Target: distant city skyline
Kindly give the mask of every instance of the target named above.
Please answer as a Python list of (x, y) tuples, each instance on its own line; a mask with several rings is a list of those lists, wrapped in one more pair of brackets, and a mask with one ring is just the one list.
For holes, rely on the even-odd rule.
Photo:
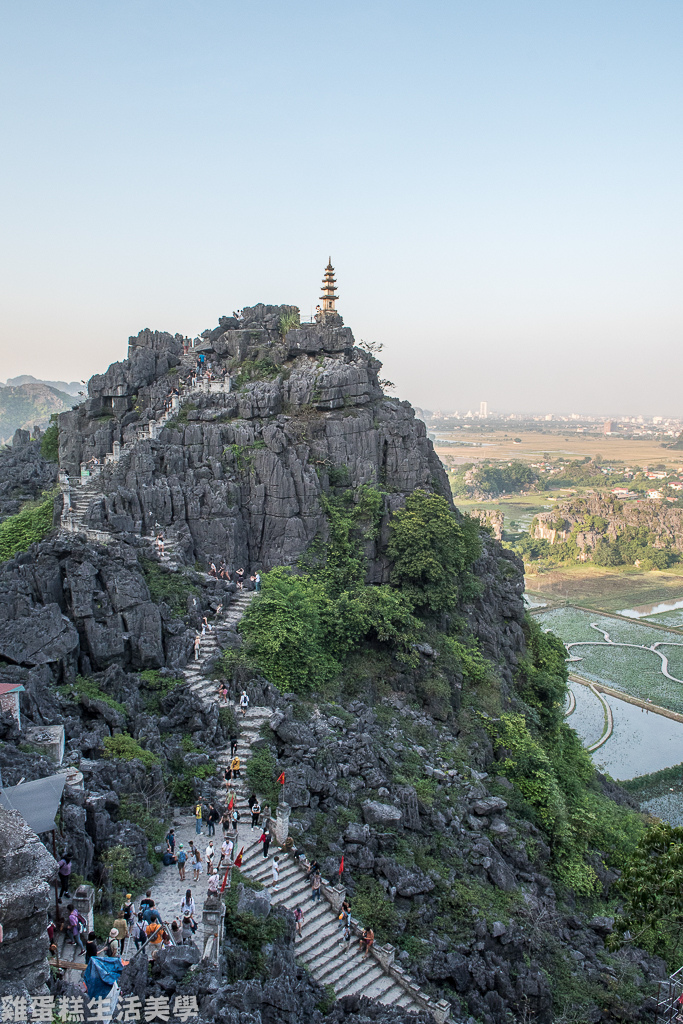
[(0, 377), (85, 378), (126, 355), (128, 337), (147, 327), (194, 336), (240, 305), (296, 303), (307, 316), (319, 301), (321, 276), (330, 254), (338, 280), (339, 310), (358, 339), (383, 343), (384, 375), (397, 383), (395, 394), (423, 407), (496, 408), (675, 416), (683, 413), (679, 382), (683, 373), (683, 204), (680, 191), (683, 7), (678, 0), (588, 2), (425, 0), (421, 5), (365, 0), (327, 7), (312, 3), (241, 5), (231, 0), (121, 0), (116, 4), (30, 2), (0, 7), (3, 225), (0, 310)]

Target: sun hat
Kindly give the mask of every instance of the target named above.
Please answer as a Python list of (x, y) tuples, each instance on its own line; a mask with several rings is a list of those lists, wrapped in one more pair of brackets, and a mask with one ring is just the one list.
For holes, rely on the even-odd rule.
[(118, 938), (118, 931), (116, 928), (112, 928), (109, 934), (110, 938)]
[(190, 919), (192, 915), (190, 910), (184, 912), (184, 918)]
[(127, 893), (125, 898), (128, 900), (130, 900), (132, 898), (132, 894), (131, 893)]

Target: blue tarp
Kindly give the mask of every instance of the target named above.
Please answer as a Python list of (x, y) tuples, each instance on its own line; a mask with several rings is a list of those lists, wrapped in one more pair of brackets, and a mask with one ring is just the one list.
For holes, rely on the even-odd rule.
[(104, 997), (108, 995), (112, 987), (118, 980), (123, 968), (121, 957), (92, 957), (84, 973), (83, 978), (90, 998)]

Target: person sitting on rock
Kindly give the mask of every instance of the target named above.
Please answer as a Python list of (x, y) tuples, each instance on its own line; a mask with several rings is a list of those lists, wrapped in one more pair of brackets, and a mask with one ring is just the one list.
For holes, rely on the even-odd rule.
[(182, 945), (194, 945), (192, 926), (192, 919), (190, 913), (186, 912), (183, 917), (182, 928)]

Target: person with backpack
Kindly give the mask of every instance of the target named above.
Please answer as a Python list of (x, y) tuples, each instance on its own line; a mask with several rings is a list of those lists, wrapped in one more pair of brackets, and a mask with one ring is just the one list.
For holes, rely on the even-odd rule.
[(133, 920), (129, 926), (129, 934), (133, 941), (138, 951), (145, 940), (145, 924), (142, 912), (140, 912)]
[(241, 778), (241, 766), (240, 759), (237, 754), (232, 760), (230, 766), (232, 778)]
[(95, 931), (91, 931), (88, 935), (88, 940), (85, 949), (85, 961), (87, 966), (91, 958), (98, 955), (98, 950)]
[(271, 841), (271, 837), (270, 833), (267, 829), (267, 826), (264, 826), (261, 837), (259, 838), (258, 842), (263, 844), (263, 858), (267, 860), (269, 847)]
[(246, 716), (249, 704), (249, 698), (245, 690), (243, 690), (239, 700), (239, 706), (242, 711), (243, 716)]
[(136, 910), (132, 900), (132, 894), (128, 893), (125, 897), (125, 900), (119, 912), (119, 917), (123, 918), (129, 927), (136, 915)]
[(302, 928), (305, 923), (305, 918), (304, 913), (301, 907), (297, 906), (294, 912), (294, 917), (296, 928), (296, 936), (302, 939)]
[(232, 812), (232, 816), (231, 816), (233, 832), (236, 836), (238, 829), (238, 824), (240, 820), (240, 816), (239, 812), (235, 806)]
[(187, 855), (184, 849), (183, 844), (180, 844), (178, 853), (177, 857), (177, 861), (179, 873), (179, 878), (181, 881), (185, 881), (185, 867), (187, 859)]
[(78, 953), (85, 953), (85, 948), (81, 936), (87, 929), (84, 918), (78, 913), (73, 904), (69, 904), (67, 908), (69, 914), (68, 921), (69, 929), (70, 933), (73, 937), (73, 944), (78, 946)]
[(123, 955), (125, 951), (126, 939), (128, 935), (128, 926), (126, 921), (122, 915), (114, 921), (113, 927), (116, 929), (118, 935), (120, 955)]
[(113, 926), (109, 933), (109, 936), (105, 948), (106, 957), (119, 957), (119, 947), (118, 932), (116, 928)]
[(196, 835), (202, 835), (202, 820), (203, 814), (201, 801), (198, 801), (195, 808), (196, 830)]

